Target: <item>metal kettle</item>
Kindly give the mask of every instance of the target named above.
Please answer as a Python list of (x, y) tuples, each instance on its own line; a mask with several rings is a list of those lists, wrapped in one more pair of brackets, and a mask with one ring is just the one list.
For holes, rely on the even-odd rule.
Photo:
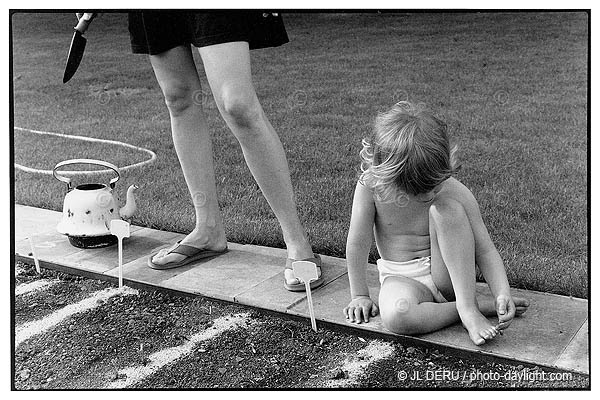
[[(120, 178), (120, 170), (114, 165), (104, 161), (89, 159), (73, 159), (60, 162), (53, 168), (53, 176), (60, 181), (65, 182), (68, 188), (64, 201), (62, 218), (57, 227), (59, 233), (67, 235), (71, 244), (76, 247), (83, 248), (95, 248), (109, 246), (117, 242), (117, 237), (110, 234), (110, 222), (115, 219), (128, 219), (133, 215), (136, 209), (136, 205), (134, 193), (138, 186), (132, 185), (127, 189), (127, 202), (121, 209), (117, 208), (117, 201), (113, 191), (116, 183)], [(110, 180), (108, 185), (97, 183), (90, 183), (82, 184), (72, 188), (71, 179), (58, 173), (59, 168), (74, 164), (89, 164), (102, 166), (113, 170), (116, 176)]]

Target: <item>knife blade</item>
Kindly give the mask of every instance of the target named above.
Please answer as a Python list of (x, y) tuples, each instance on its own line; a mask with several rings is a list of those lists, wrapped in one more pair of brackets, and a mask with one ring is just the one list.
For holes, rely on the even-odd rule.
[(87, 41), (83, 36), (93, 18), (95, 17), (95, 13), (84, 13), (74, 30), (63, 77), (63, 83), (68, 82), (73, 76), (77, 70), (82, 59)]

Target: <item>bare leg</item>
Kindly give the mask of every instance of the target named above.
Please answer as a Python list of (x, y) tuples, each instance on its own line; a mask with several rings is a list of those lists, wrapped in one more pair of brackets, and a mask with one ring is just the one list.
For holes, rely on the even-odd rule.
[[(432, 259), (431, 270), (432, 278), (436, 286), (447, 300), (455, 301), (455, 294), (451, 278), (447, 267), (442, 256), (436, 232), (436, 228), (433, 222), (433, 218), (430, 218), (431, 255)], [(477, 299), (481, 313), (486, 316), (497, 317), (498, 313), (498, 304), (503, 301), (502, 296), (498, 298), (494, 299), (490, 297), (481, 297)], [(530, 303), (527, 299), (519, 297), (512, 297), (515, 304), (516, 310), (515, 315), (520, 317), (527, 309)]]
[[(408, 278), (395, 276), (387, 278), (381, 288), (379, 296), (379, 304), (382, 321), (388, 330), (401, 334), (423, 334), (438, 330), (460, 321), (460, 317), (457, 310), (455, 302), (439, 303), (435, 302), (431, 293), (428, 288), (419, 282)], [(490, 316), (495, 315), (494, 301), (490, 298), (479, 302), (479, 309), (482, 314)]]
[[(422, 334), (432, 332), (461, 321), (456, 302), (436, 303), (430, 290), (422, 283), (409, 278), (398, 276), (393, 276), (385, 279), (379, 295), (379, 308), (383, 324), (390, 331), (401, 334)], [(477, 306), (480, 313), (487, 316), (496, 316), (496, 307), (494, 299), (488, 297), (479, 299)], [(444, 297), (453, 299), (454, 295), (449, 276), (447, 282), (438, 281), (438, 288), (445, 289)], [(432, 240), (432, 257), (440, 261), (437, 268), (445, 268), (443, 261), (439, 256), (439, 249), (433, 235)], [(526, 305), (517, 304), (517, 314), (520, 314), (526, 310)], [(493, 332), (485, 332), (486, 336)], [(445, 283), (448, 287), (442, 288)]]
[(477, 346), (496, 336), (497, 332), (492, 323), (486, 319), (479, 309), (476, 297), (475, 264), (475, 243), (471, 226), (465, 211), (461, 204), (451, 199), (439, 199), (434, 202), (430, 209), (431, 265), (434, 282), (443, 293), (449, 292), (447, 279), (439, 280), (443, 275), (443, 267), (447, 270), (456, 299), (456, 308), (462, 322), (469, 333), (470, 338)]
[(278, 136), (265, 115), (256, 95), (252, 82), (248, 44), (244, 42), (234, 42), (199, 48), (208, 80), (220, 112), (239, 142), (248, 166), (279, 222), (281, 226), (289, 257), (295, 259), (310, 258), (313, 254), (306, 233), (299, 219), (294, 198), (288, 166), (284, 151)]
[[(212, 146), (205, 118), (200, 103), (194, 101), (194, 94), (201, 89), (200, 84), (190, 47), (178, 47), (157, 55), (150, 56), (151, 63), (160, 86), (163, 92), (170, 116), (173, 141), (194, 206), (196, 217), (196, 228), (181, 242), (200, 248), (223, 250), (226, 246), (226, 238), (217, 199), (213, 162)], [(162, 251), (153, 258), (154, 263), (161, 264), (180, 261), (184, 256), (177, 254), (169, 254), (165, 256), (166, 251)]]
[(393, 276), (385, 279), (379, 295), (380, 314), (384, 325), (388, 330), (400, 334), (421, 334), (435, 331), (455, 323), (460, 320), (454, 303), (435, 303), (432, 294), (423, 284), (409, 278)]

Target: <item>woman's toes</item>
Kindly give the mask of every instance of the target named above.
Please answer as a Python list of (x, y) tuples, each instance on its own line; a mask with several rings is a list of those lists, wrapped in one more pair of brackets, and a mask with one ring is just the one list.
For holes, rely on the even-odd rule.
[(156, 254), (153, 256), (152, 261), (156, 263), (157, 262), (161, 260), (164, 256), (165, 252), (164, 248), (163, 250), (161, 250)]
[(289, 269), (285, 269), (284, 272), (284, 277), (288, 285), (292, 285), (300, 283), (300, 282), (295, 276), (293, 270)]

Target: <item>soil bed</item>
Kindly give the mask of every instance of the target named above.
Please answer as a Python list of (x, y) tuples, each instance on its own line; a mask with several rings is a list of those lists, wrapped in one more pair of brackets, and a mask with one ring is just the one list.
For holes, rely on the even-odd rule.
[[(72, 316), (48, 332), (31, 338), (20, 345), (14, 354), (15, 370), (14, 386), (16, 390), (47, 389), (97, 389), (124, 378), (118, 371), (126, 367), (147, 365), (150, 361), (149, 356), (160, 350), (186, 343), (193, 334), (211, 328), (215, 319), (241, 313), (249, 315), (246, 325), (227, 331), (194, 347), (191, 353), (131, 386), (140, 389), (168, 388), (175, 389), (206, 388), (327, 388), (346, 378), (344, 387), (373, 388), (589, 388), (589, 376), (572, 373), (571, 379), (550, 381), (539, 379), (541, 372), (556, 372), (542, 368), (534, 369), (500, 363), (464, 359), (435, 350), (412, 346), (406, 347), (395, 341), (386, 341), (393, 346), (393, 356), (371, 363), (355, 380), (348, 380), (347, 360), (358, 360), (357, 353), (374, 341), (338, 330), (320, 328), (318, 332), (312, 331), (308, 322), (292, 320), (260, 312), (249, 308), (198, 297), (181, 297), (157, 291), (139, 290), (139, 295), (116, 296), (102, 302), (92, 310)], [(60, 280), (54, 286), (34, 294), (17, 297), (14, 303), (16, 325), (39, 318), (63, 306), (80, 300), (95, 291), (112, 286), (110, 284), (47, 270), (38, 277), (33, 266), (18, 263), (23, 270), (16, 278), (17, 284), (42, 278)], [(525, 374), (530, 380), (503, 379), (497, 380), (491, 375)], [(409, 378), (402, 379), (404, 372)], [(531, 380), (535, 373), (538, 379)]]

